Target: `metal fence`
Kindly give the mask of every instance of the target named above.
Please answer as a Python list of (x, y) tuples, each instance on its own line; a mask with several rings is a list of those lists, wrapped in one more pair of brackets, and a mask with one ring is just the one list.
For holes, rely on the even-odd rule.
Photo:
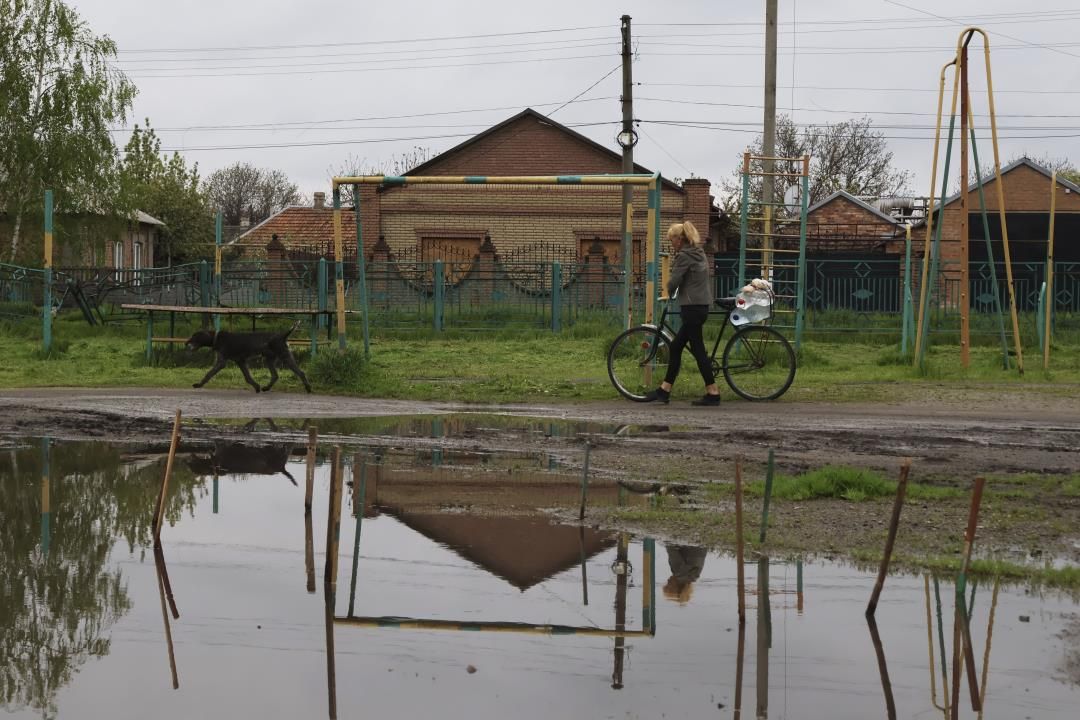
[[(534, 258), (518, 254), (465, 257), (447, 253), (435, 260), (417, 253), (366, 263), (369, 322), (372, 329), (463, 330), (497, 329), (508, 326), (562, 330), (586, 318), (620, 325), (625, 317), (622, 266), (591, 257), (584, 263), (568, 255), (564, 262), (555, 255)], [(225, 263), (218, 279), (210, 262), (137, 270), (59, 267), (54, 274), (52, 296), (55, 309), (81, 309), (105, 321), (125, 316), (116, 310), (124, 303), (213, 307), (272, 307), (331, 311), (336, 309), (335, 264), (324, 258), (296, 257), (278, 261), (237, 261)], [(900, 332), (904, 298), (904, 259), (886, 256), (840, 258), (830, 256), (806, 258), (807, 332), (821, 334), (860, 332), (892, 335)], [(0, 317), (40, 316), (43, 299), (44, 271), (0, 264)], [(1080, 262), (1058, 262), (1055, 267), (1051, 306), (1055, 328), (1080, 329)], [(955, 266), (944, 262), (931, 290), (931, 329), (951, 332), (959, 312), (959, 271)], [(970, 294), (975, 327), (994, 331), (996, 310), (993, 275), (989, 263), (972, 262)], [(1038, 313), (1046, 275), (1046, 263), (1015, 263), (1013, 269), (1018, 310), (1022, 315)], [(737, 257), (717, 256), (715, 264), (716, 293), (720, 297), (738, 293)], [(343, 268), (346, 309), (362, 310), (357, 263), (349, 262)], [(640, 321), (644, 304), (644, 276), (638, 272), (633, 279), (633, 321)], [(1003, 264), (997, 266), (997, 301), (1007, 313), (1008, 299)], [(777, 271), (772, 279), (780, 292), (797, 282), (792, 270)], [(913, 260), (911, 294), (917, 307), (921, 264)]]

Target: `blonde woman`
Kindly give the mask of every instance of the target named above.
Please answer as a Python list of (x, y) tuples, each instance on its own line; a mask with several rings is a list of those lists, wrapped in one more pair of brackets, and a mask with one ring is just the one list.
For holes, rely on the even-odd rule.
[(695, 226), (688, 221), (671, 225), (666, 236), (672, 246), (675, 256), (666, 290), (670, 298), (678, 292), (681, 321), (680, 328), (670, 348), (671, 355), (666, 375), (660, 387), (647, 394), (647, 401), (669, 402), (672, 387), (680, 371), (682, 351), (689, 344), (706, 387), (706, 393), (702, 398), (692, 401), (693, 406), (714, 406), (720, 403), (719, 391), (705, 345), (702, 332), (713, 298), (707, 258), (703, 249), (703, 242)]

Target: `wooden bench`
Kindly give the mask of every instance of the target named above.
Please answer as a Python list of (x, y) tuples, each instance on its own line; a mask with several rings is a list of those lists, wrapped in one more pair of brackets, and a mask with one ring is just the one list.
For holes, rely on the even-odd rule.
[[(208, 316), (252, 316), (253, 330), (256, 317), (266, 316), (307, 316), (309, 320), (310, 337), (308, 341), (289, 340), (290, 345), (309, 345), (312, 355), (316, 354), (319, 344), (327, 345), (332, 341), (318, 341), (318, 320), (319, 315), (328, 316), (337, 314), (338, 310), (328, 309), (256, 307), (222, 307), (178, 306), (131, 303), (121, 305), (122, 309), (146, 313), (147, 321), (146, 348), (146, 360), (151, 361), (154, 342), (174, 343), (186, 342), (186, 338), (175, 338), (175, 314), (187, 314)], [(170, 334), (166, 337), (155, 337), (153, 333), (154, 312), (166, 312), (170, 314)], [(354, 314), (358, 311), (345, 309), (342, 314)], [(342, 338), (338, 343), (344, 343)]]

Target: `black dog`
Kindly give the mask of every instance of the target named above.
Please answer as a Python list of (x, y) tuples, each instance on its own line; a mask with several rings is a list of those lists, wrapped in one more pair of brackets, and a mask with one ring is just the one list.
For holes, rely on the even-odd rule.
[[(278, 379), (277, 366), (279, 362), (289, 369), (300, 379), (308, 393), (313, 392), (305, 375), (298, 365), (287, 344), (287, 338), (300, 324), (299, 320), (287, 331), (276, 333), (235, 333), (224, 331), (217, 332), (205, 330), (196, 331), (185, 344), (190, 351), (203, 347), (210, 347), (218, 354), (213, 366), (201, 381), (192, 386), (199, 389), (225, 367), (230, 359), (238, 365), (245, 379), (257, 392), (270, 390)], [(248, 359), (258, 355), (263, 355), (271, 375), (270, 383), (261, 388), (251, 376), (247, 364)]]

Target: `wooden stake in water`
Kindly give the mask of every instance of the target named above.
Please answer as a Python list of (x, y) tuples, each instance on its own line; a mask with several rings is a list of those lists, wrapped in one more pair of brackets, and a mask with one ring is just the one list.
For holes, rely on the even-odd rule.
[[(977, 526), (978, 516), (986, 478), (979, 477), (975, 479), (965, 537), (961, 568), (956, 584), (956, 603), (954, 641), (962, 645), (962, 653), (970, 691), (972, 708), (976, 712), (981, 709), (981, 700), (971, 639), (969, 619), (964, 600), (966, 589), (966, 583)], [(952, 700), (952, 718), (958, 718), (960, 667), (959, 657), (954, 653)]]
[[(173, 689), (179, 689), (179, 683), (170, 623), (166, 606), (167, 595), (169, 600), (172, 604), (171, 586), (169, 585), (165, 563), (160, 545), (154, 547), (155, 564), (165, 632), (168, 655)], [(178, 616), (173, 602), (173, 610), (174, 616)]]
[(308, 443), (306, 457), (306, 476), (305, 499), (305, 508), (310, 509), (312, 505), (313, 488), (315, 471), (316, 454), (318, 434), (317, 427), (312, 426), (308, 428)]
[(745, 620), (745, 588), (742, 502), (743, 498), (741, 460), (737, 459), (735, 463), (735, 506), (737, 573), (738, 599), (738, 614), (741, 622)]
[(181, 412), (178, 408), (176, 411), (166, 466), (160, 489), (152, 528), (155, 546), (160, 545), (160, 533), (165, 508), (168, 486), (180, 437)]
[(893, 693), (889, 677), (885, 655), (875, 619), (871, 612), (867, 616), (867, 621), (878, 664), (879, 673), (886, 702), (887, 720), (896, 720), (897, 715)]
[(875, 613), (878, 602), (887, 574), (896, 537), (905, 495), (907, 483), (911, 465), (911, 460), (907, 459), (901, 467), (899, 480), (883, 556), (876, 582), (866, 610), (866, 615), (871, 618)]
[(579, 513), (579, 522), (584, 521), (586, 505), (591, 445), (587, 440), (585, 446), (581, 493)]

